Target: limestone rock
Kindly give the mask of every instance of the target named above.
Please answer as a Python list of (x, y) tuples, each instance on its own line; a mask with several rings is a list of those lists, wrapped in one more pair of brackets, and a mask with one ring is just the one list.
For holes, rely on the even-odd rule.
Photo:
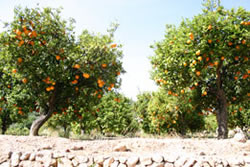
[(229, 130), (228, 135), (229, 138), (233, 138), (235, 134), (235, 131), (233, 130)]
[(20, 162), (19, 167), (44, 167), (44, 166), (41, 162), (33, 161), (25, 160)]
[(78, 167), (87, 167), (89, 166), (85, 163), (81, 163)]
[(110, 167), (113, 162), (114, 162), (114, 158), (112, 157), (107, 159), (106, 159), (103, 164), (103, 167)]
[(98, 164), (102, 166), (104, 162), (105, 158), (104, 160), (104, 157), (100, 156), (96, 157), (94, 157), (94, 161), (97, 165)]
[(119, 163), (120, 162), (116, 160), (116, 161), (113, 162), (110, 167), (118, 167)]
[(119, 152), (124, 152), (128, 150), (126, 146), (127, 145), (122, 144), (118, 144), (120, 145), (115, 146), (113, 150)]
[(127, 167), (126, 164), (121, 163), (117, 166), (120, 167)]
[(10, 161), (6, 161), (6, 162), (1, 163), (0, 166), (3, 167), (11, 167), (11, 165)]
[(120, 163), (124, 163), (125, 164), (127, 160), (127, 158), (125, 157), (119, 157), (119, 161)]
[(147, 166), (145, 165), (150, 165), (154, 162), (152, 162), (152, 158), (149, 156), (147, 157), (141, 157), (140, 159), (141, 165)]
[(186, 163), (185, 163), (183, 167), (193, 167), (194, 165), (197, 161), (198, 160), (192, 159), (188, 159)]
[(157, 155), (153, 155), (152, 159), (154, 162), (158, 162), (159, 163), (163, 161), (163, 156), (156, 154)]
[(173, 163), (180, 158), (178, 155), (164, 155), (164, 161), (167, 162)]
[(164, 167), (164, 163), (162, 162), (155, 162), (150, 166), (153, 167)]
[(245, 143), (247, 140), (247, 138), (244, 134), (244, 133), (239, 132), (241, 133), (236, 133), (233, 139), (238, 142), (240, 142)]
[(77, 151), (80, 150), (84, 150), (83, 146), (78, 146), (76, 145), (72, 147), (71, 150)]
[(14, 167), (19, 165), (20, 162), (21, 152), (14, 152), (11, 157), (11, 166), (15, 166)]
[(29, 158), (30, 161), (34, 161), (36, 157), (36, 153), (31, 153), (30, 157)]
[(8, 152), (4, 152), (6, 153), (1, 153), (0, 156), (0, 164), (7, 161), (10, 157), (11, 154)]
[(174, 164), (172, 163), (166, 162), (164, 165), (164, 167), (174, 167)]
[(133, 157), (128, 158), (127, 163), (128, 167), (135, 167), (139, 160), (139, 157), (135, 156)]
[(24, 152), (20, 158), (20, 160), (24, 161), (22, 160), (28, 160), (30, 157), (31, 153), (30, 152), (26, 152), (25, 154)]
[(73, 167), (73, 166), (72, 162), (68, 159), (64, 157), (65, 158), (60, 158), (58, 161), (58, 167)]
[(184, 166), (187, 161), (187, 158), (185, 157), (181, 157), (175, 161), (174, 164), (175, 167), (180, 167)]

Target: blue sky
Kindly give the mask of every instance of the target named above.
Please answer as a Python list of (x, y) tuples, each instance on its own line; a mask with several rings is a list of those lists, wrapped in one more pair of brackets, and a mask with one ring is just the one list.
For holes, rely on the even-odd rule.
[[(123, 45), (122, 49), (124, 54), (123, 61), (123, 65), (127, 73), (122, 76), (122, 84), (120, 92), (131, 98), (135, 99), (137, 94), (144, 91), (152, 91), (158, 89), (154, 83), (150, 78), (150, 72), (151, 66), (148, 57), (154, 55), (153, 50), (148, 47), (156, 41), (158, 41), (164, 38), (165, 24), (173, 24), (177, 25), (184, 18), (191, 18), (201, 12), (202, 8), (202, 0), (39, 0), (0, 0), (0, 20), (4, 21), (8, 21), (12, 20), (14, 7), (18, 5), (30, 7), (36, 7), (38, 2), (40, 7), (63, 7), (63, 11), (62, 14), (64, 19), (71, 17), (76, 20), (76, 28), (75, 30), (79, 35), (83, 29), (88, 29), (89, 31), (105, 33), (111, 23), (115, 21), (119, 23), (120, 25), (115, 35), (116, 42)], [(250, 7), (250, 0), (221, 0), (221, 4), (227, 8), (242, 6), (249, 11)], [(2, 29), (2, 25), (0, 25), (0, 32)]]

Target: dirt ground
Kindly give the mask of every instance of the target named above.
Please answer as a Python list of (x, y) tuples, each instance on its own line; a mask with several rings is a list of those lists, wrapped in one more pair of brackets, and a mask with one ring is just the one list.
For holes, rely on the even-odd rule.
[[(250, 143), (249, 139), (246, 143), (237, 142), (232, 139), (221, 140), (213, 139), (196, 139), (168, 138), (163, 139), (147, 138), (123, 138), (99, 140), (79, 140), (69, 139), (57, 137), (46, 137), (42, 136), (38, 137), (20, 136), (0, 135), (0, 152), (16, 151), (27, 152), (32, 152), (41, 150), (48, 149), (58, 152), (69, 152), (75, 155), (96, 156), (100, 155), (115, 156), (127, 156), (138, 155), (159, 154), (165, 155), (168, 154), (176, 154), (181, 155), (186, 154), (189, 156), (226, 156), (250, 156)], [(127, 147), (127, 151), (123, 152), (115, 152), (114, 148), (119, 145), (124, 145)]]

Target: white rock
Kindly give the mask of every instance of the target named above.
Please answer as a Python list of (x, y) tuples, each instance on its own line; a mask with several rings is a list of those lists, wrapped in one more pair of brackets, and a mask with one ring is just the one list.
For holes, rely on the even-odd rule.
[(140, 159), (141, 165), (147, 166), (145, 165), (150, 165), (154, 162), (152, 162), (152, 158), (148, 156), (149, 157), (141, 157)]
[(174, 164), (172, 163), (166, 162), (164, 165), (164, 167), (174, 167)]
[(19, 165), (20, 162), (21, 152), (14, 152), (11, 157), (11, 166), (15, 166), (14, 167)]
[(35, 161), (23, 160), (25, 161), (21, 161), (19, 165), (19, 167), (43, 167), (47, 165), (44, 165), (40, 162)]
[(181, 167), (187, 162), (187, 158), (185, 157), (181, 157), (175, 161), (174, 164), (175, 167)]
[(103, 165), (105, 159), (103, 158), (105, 157), (99, 156), (98, 157), (94, 157), (94, 161), (96, 164)]
[(164, 155), (164, 161), (167, 162), (173, 163), (180, 158), (178, 155)]
[(30, 161), (34, 161), (36, 157), (36, 153), (31, 153), (30, 157), (29, 158)]
[(155, 162), (150, 166), (153, 167), (164, 167), (164, 163), (162, 162), (158, 163), (160, 162)]
[(247, 140), (246, 135), (245, 137), (244, 133), (236, 133), (233, 139), (238, 142), (240, 142), (245, 143)]
[(127, 159), (126, 157), (119, 157), (119, 162), (122, 163), (126, 163)]
[(1, 163), (1, 167), (11, 167), (11, 165), (9, 161), (5, 161), (7, 162)]
[(106, 159), (103, 164), (103, 167), (110, 167), (113, 162), (114, 162), (114, 158), (112, 157), (107, 159)]
[(113, 162), (110, 167), (118, 167), (119, 163), (120, 162), (116, 160), (116, 161)]
[(120, 167), (127, 167), (125, 164), (121, 163), (117, 166)]
[(186, 163), (185, 163), (183, 167), (190, 167), (194, 166), (194, 164), (198, 161), (194, 159), (188, 159)]
[(26, 152), (25, 154), (24, 152), (20, 158), (20, 160), (24, 161), (22, 160), (28, 160), (31, 154), (32, 153)]
[(73, 167), (73, 166), (72, 162), (68, 159), (64, 157), (65, 158), (60, 158), (58, 161), (58, 167)]
[(127, 163), (128, 167), (135, 167), (139, 160), (139, 157), (135, 156), (133, 157), (128, 158)]
[(89, 166), (85, 163), (81, 163), (78, 167), (87, 167)]
[(163, 161), (163, 156), (162, 156), (158, 154), (154, 155), (153, 155), (152, 159), (154, 162), (158, 162), (159, 163)]
[(1, 164), (6, 161), (10, 158), (10, 154), (7, 152), (3, 153), (1, 153), (0, 156), (0, 164)]
[(127, 151), (127, 149), (126, 145), (122, 144), (118, 144), (120, 145), (115, 146), (113, 150), (118, 152), (122, 152)]
[(235, 134), (235, 131), (233, 130), (229, 130), (228, 135), (229, 138), (233, 138)]

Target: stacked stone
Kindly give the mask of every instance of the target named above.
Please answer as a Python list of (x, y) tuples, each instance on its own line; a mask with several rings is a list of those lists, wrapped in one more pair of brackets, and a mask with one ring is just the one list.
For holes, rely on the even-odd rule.
[(201, 167), (226, 167), (243, 166), (247, 167), (250, 166), (250, 157), (248, 156), (230, 157), (224, 158), (213, 156), (204, 156), (190, 157), (182, 155), (163, 155), (157, 154), (138, 156), (125, 157), (125, 156), (116, 157), (108, 156), (94, 156), (96, 157), (88, 156), (90, 157), (84, 156), (74, 155), (68, 152), (60, 153), (62, 152), (54, 152), (51, 150), (42, 150), (33, 153), (27, 152), (16, 152), (0, 153), (0, 167), (90, 167), (88, 166), (97, 167)]

